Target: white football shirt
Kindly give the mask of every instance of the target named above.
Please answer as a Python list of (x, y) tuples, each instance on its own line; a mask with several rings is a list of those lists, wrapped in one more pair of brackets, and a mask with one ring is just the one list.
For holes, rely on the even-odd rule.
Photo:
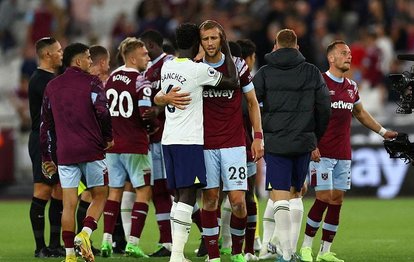
[(166, 119), (162, 140), (162, 144), (166, 145), (177, 144), (189, 144), (204, 145), (203, 114), (203, 99), (202, 94), (204, 85), (216, 86), (222, 78), (222, 74), (207, 64), (201, 63), (196, 63), (186, 58), (176, 58), (165, 62), (161, 70), (161, 88), (162, 92), (167, 93), (174, 87), (179, 87), (182, 89), (178, 92), (189, 92), (191, 99), (190, 103), (183, 111), (168, 104), (165, 109)]

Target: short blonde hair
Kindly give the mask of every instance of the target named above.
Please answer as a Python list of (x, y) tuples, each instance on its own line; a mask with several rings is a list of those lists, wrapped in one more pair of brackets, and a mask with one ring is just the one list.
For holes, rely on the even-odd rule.
[(280, 48), (296, 48), (297, 44), (297, 36), (295, 32), (293, 30), (289, 29), (282, 29), (277, 33), (275, 43)]
[(120, 47), (120, 51), (124, 60), (127, 55), (137, 49), (145, 46), (144, 42), (134, 37), (129, 37), (127, 38), (121, 42)]

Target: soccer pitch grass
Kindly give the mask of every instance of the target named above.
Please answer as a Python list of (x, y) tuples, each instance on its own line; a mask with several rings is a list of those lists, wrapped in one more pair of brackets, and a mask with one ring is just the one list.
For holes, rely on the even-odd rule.
[[(331, 250), (337, 253), (339, 257), (348, 262), (370, 261), (381, 262), (391, 262), (414, 261), (414, 230), (413, 226), (414, 218), (414, 198), (387, 200), (351, 198), (345, 200), (341, 213), (341, 221), (338, 232)], [(33, 254), (35, 246), (29, 218), (30, 201), (0, 201), (0, 261), (59, 261), (63, 260), (50, 258), (44, 259), (34, 258)], [(149, 213), (141, 240), (141, 246), (146, 253), (152, 253), (156, 248), (156, 244), (159, 235), (152, 206)], [(190, 260), (203, 262), (205, 258), (197, 258), (194, 253), (199, 244), (199, 234), (197, 228), (193, 226), (185, 251), (186, 255)], [(136, 258), (115, 256), (111, 258), (96, 257), (96, 261), (136, 261)], [(102, 218), (98, 230), (93, 233), (94, 247), (100, 247), (102, 235)], [(310, 197), (304, 199), (305, 209), (303, 228), (307, 213), (313, 201)], [(317, 253), (321, 233), (320, 229), (314, 241), (313, 251)], [(137, 259), (141, 261), (168, 261), (168, 258), (150, 258), (148, 259)], [(263, 199), (260, 203), (260, 212), (262, 216), (266, 202)], [(301, 245), (303, 234), (303, 229), (298, 243)], [(230, 257), (223, 257), (222, 261), (230, 261)], [(45, 238), (48, 239), (48, 232)]]

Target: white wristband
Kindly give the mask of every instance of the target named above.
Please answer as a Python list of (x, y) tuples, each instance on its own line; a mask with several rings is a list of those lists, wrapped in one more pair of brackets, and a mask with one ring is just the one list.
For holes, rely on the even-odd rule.
[(381, 127), (381, 128), (378, 132), (378, 134), (382, 136), (383, 138), (384, 136), (387, 131), (388, 130), (383, 127)]

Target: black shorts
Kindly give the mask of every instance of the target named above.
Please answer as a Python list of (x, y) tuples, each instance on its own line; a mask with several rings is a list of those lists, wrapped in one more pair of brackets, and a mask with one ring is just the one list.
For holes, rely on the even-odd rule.
[[(58, 174), (53, 175), (51, 179), (45, 177), (42, 172), (41, 163), (40, 139), (40, 134), (37, 132), (33, 132), (33, 130), (30, 134), (28, 147), (29, 151), (29, 154), (32, 162), (33, 182), (36, 183), (42, 183), (50, 185), (54, 185), (58, 183), (59, 183), (59, 178)], [(54, 159), (56, 165), (57, 162), (55, 160), (57, 159)]]

